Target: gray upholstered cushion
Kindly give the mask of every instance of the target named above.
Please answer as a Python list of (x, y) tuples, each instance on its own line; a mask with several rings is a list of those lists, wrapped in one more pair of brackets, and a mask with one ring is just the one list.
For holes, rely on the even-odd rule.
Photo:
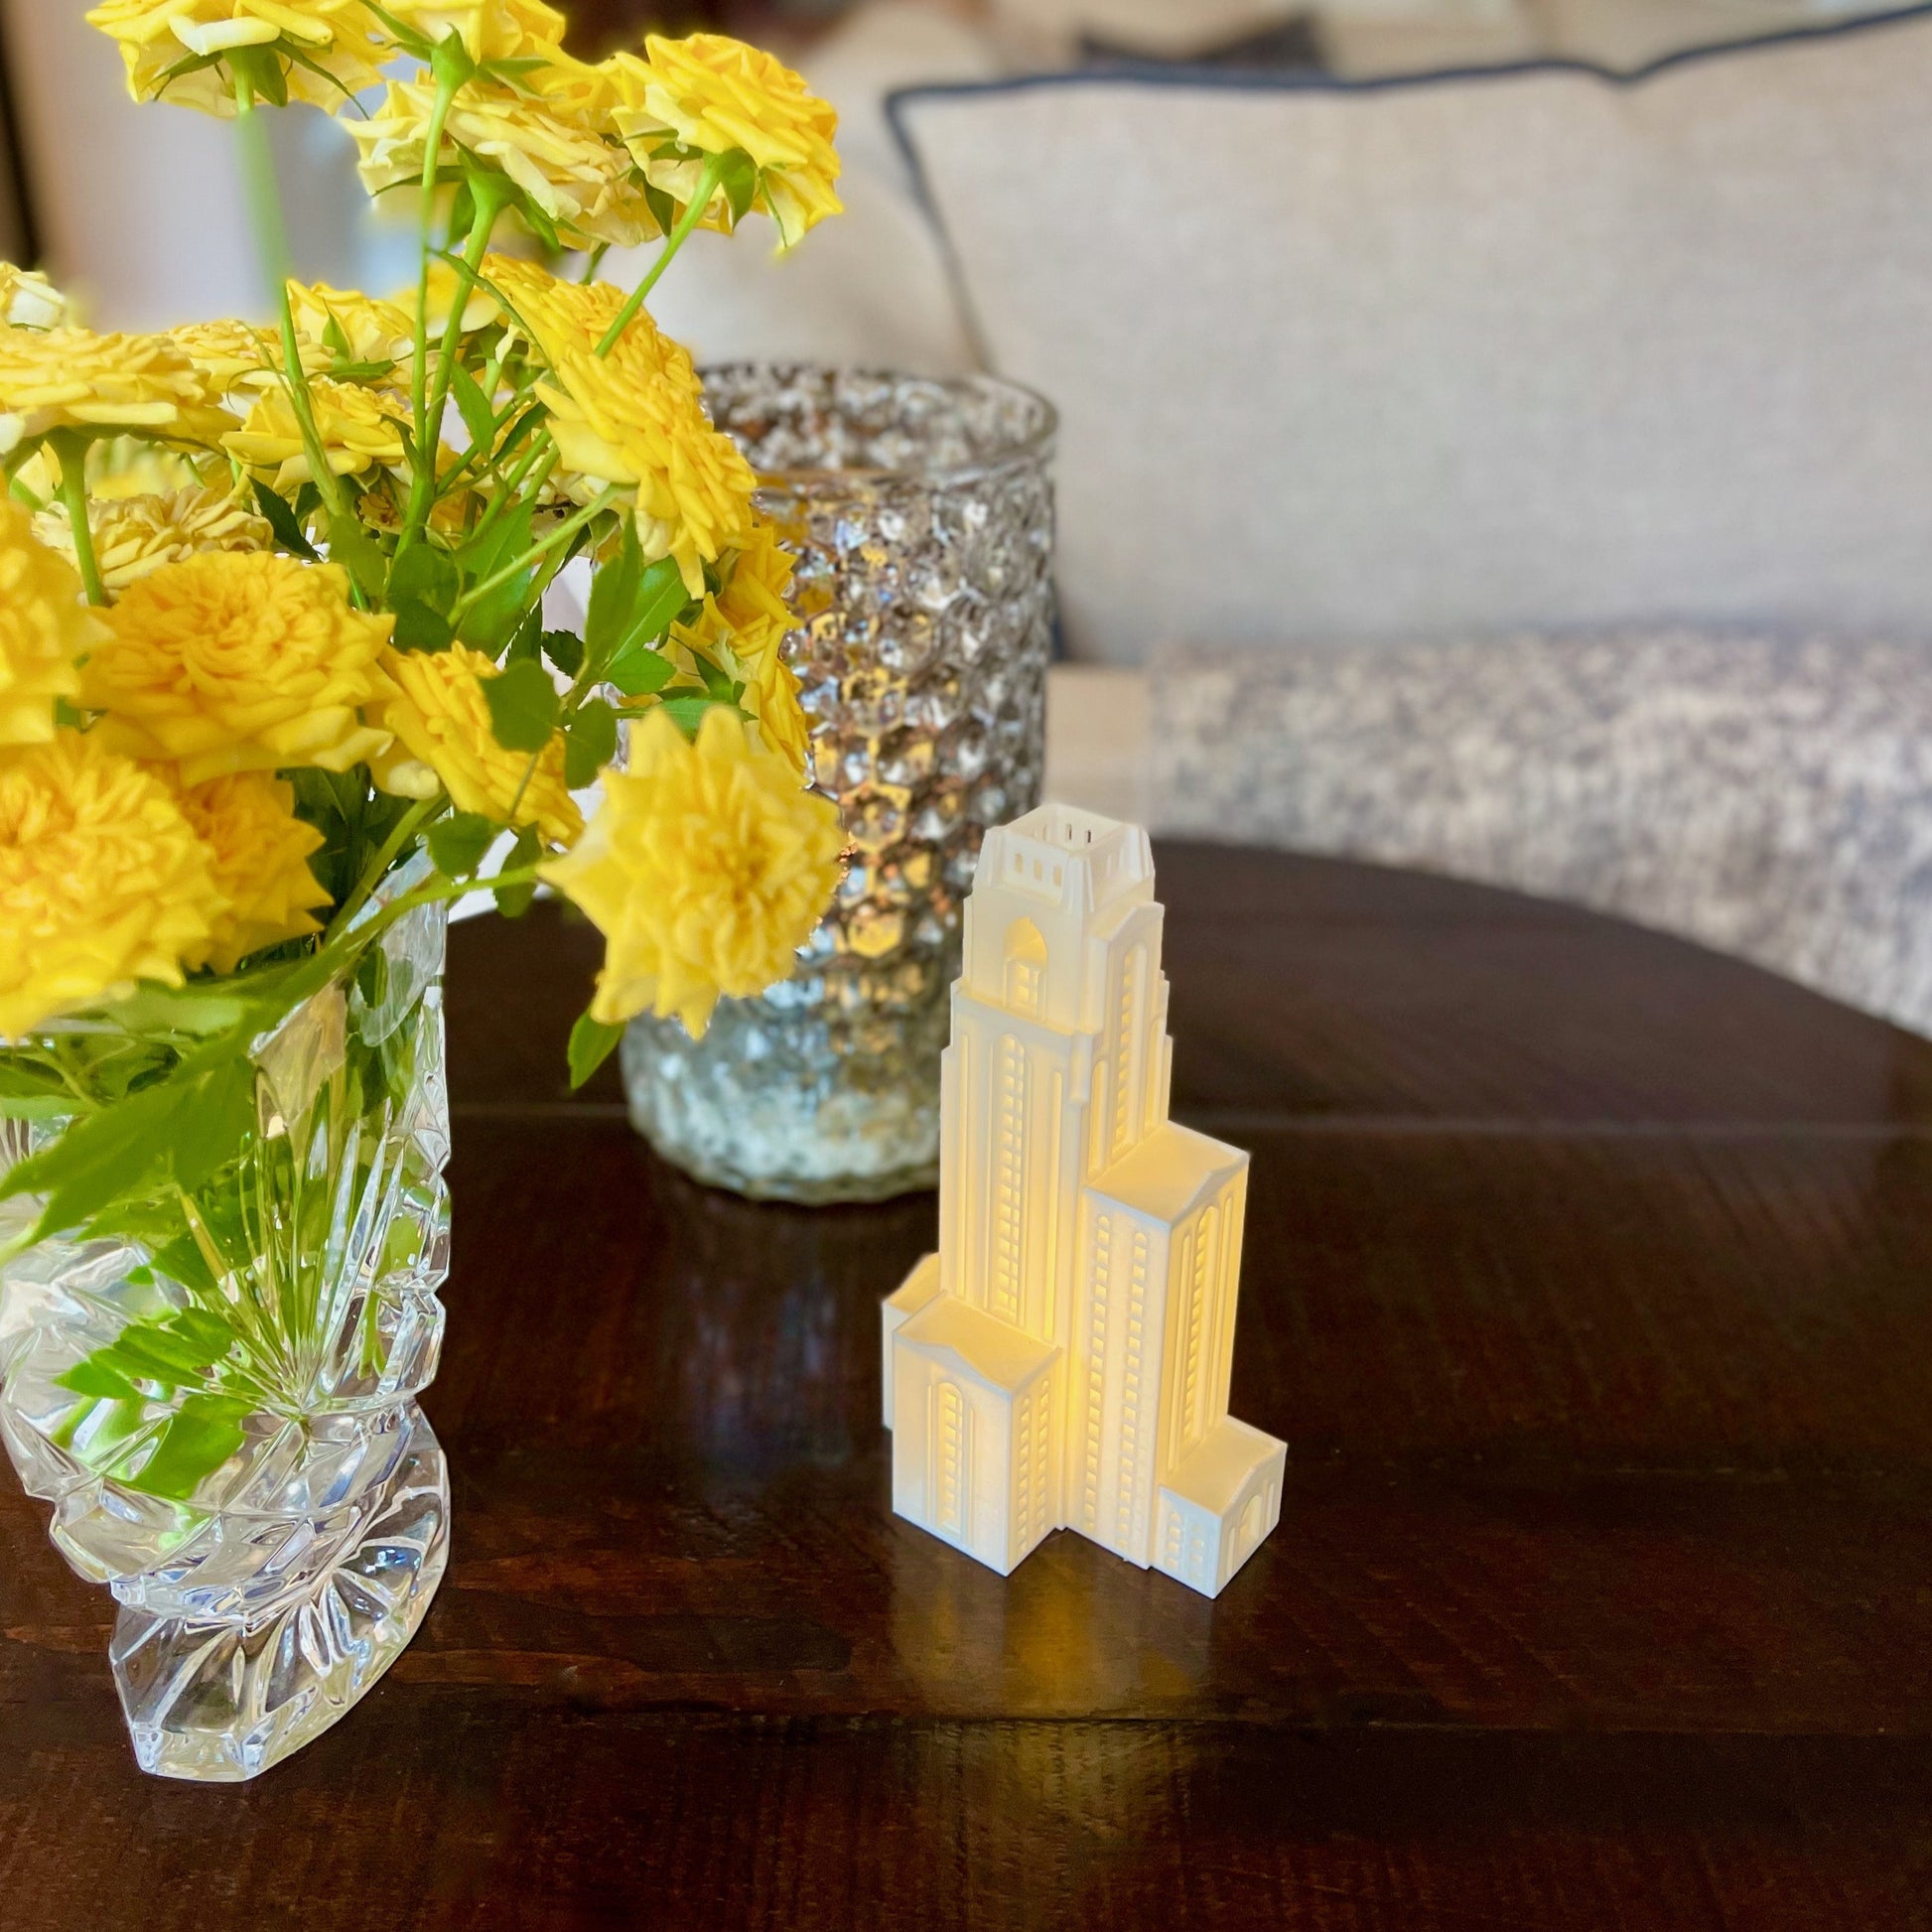
[(1498, 642), (1271, 654), (1196, 651), (1156, 660), (1152, 680), (1153, 821), (1162, 830), (1420, 866), (1587, 903), (1731, 951), (1923, 1032), (1932, 1033), (1932, 649), (1892, 644), (1791, 643), (1684, 632), (1572, 640), (1532, 636)]
[(1932, 633), (1932, 16), (1923, 14), (1698, 57), (1633, 80), (1556, 67), (1359, 87), (1075, 77), (902, 96), (897, 105), (994, 367), (1045, 390), (1061, 407), (1062, 591), (1074, 653), (1137, 662), (1155, 640), (1427, 637), (1679, 621), (1912, 636)]

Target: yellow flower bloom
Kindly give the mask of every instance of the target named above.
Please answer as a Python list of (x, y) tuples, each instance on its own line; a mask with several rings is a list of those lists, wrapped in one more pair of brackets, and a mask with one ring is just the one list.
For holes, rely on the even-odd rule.
[(637, 313), (607, 358), (595, 349), (623, 305), (623, 295), (607, 284), (566, 284), (536, 268), (491, 256), (484, 270), (517, 312), (520, 333), (527, 335), (551, 373), (535, 385), (573, 496), (586, 501), (607, 483), (634, 492), (631, 508), (645, 559), (675, 557), (692, 597), (704, 595), (703, 566), (715, 560), (747, 530), (756, 477), (733, 442), (713, 427), (704, 409), (702, 387), (686, 350), (658, 331), (646, 311)]
[[(238, 399), (243, 407), (252, 396), (283, 386), (283, 349), (277, 333), (236, 321), (222, 320), (181, 326), (170, 333), (170, 340), (204, 378), (210, 397), (223, 401)], [(305, 373), (314, 376), (329, 368), (331, 357), (312, 344), (298, 343)]]
[[(439, 345), (447, 329), (461, 279), (455, 266), (438, 258), (430, 263), (427, 333), (431, 345)], [(490, 326), (501, 318), (495, 299), (481, 284), (473, 283), (466, 299), (460, 331), (466, 334)], [(402, 352), (404, 356), (413, 353), (413, 322), (418, 292), (413, 285), (397, 299), (406, 308), (405, 325), (412, 333)]]
[(24, 270), (0, 261), (0, 320), (11, 326), (46, 330), (63, 326), (69, 318), (69, 305), (67, 297), (41, 272)]
[(97, 733), (61, 732), (54, 742), (0, 759), (0, 1037), (17, 1040), (53, 1017), (127, 991), (138, 978), (180, 984), (182, 956), (206, 946), (222, 903), (207, 851), (165, 781), (104, 746)]
[(518, 828), (533, 824), (551, 844), (570, 844), (582, 830), (582, 818), (565, 782), (563, 734), (554, 734), (532, 768), (530, 754), (505, 750), (494, 737), (482, 682), (497, 672), (491, 658), (459, 643), (440, 653), (390, 653), (385, 664), (397, 693), (381, 712), (380, 721), (397, 742), (374, 768), (381, 787), (403, 796), (434, 796), (439, 780), (459, 809)]
[(82, 604), (79, 580), (73, 568), (35, 536), (31, 514), (12, 498), (0, 496), (0, 748), (47, 743), (55, 738), (55, 702), (77, 699), (80, 687), (78, 661), (102, 635), (101, 621)]
[[(274, 548), (271, 527), (243, 499), (225, 490), (196, 486), (167, 492), (91, 499), (90, 531), (103, 587), (116, 596), (157, 569), (205, 551), (264, 551)], [(36, 528), (46, 543), (69, 559), (74, 556), (71, 526), (64, 510), (51, 508), (36, 517)]]
[(0, 453), (61, 428), (133, 433), (167, 443), (212, 446), (233, 421), (212, 404), (207, 379), (168, 336), (101, 336), (72, 327), (45, 330), (0, 327)]
[[(327, 377), (314, 378), (309, 385), (317, 430), (331, 471), (338, 476), (363, 473), (376, 466), (398, 470), (406, 461), (402, 435), (406, 420), (401, 404), (371, 389)], [(285, 386), (278, 386), (257, 396), (241, 426), (220, 438), (223, 450), (252, 474), (286, 495), (314, 479), (294, 404)]]
[(676, 1014), (694, 1037), (702, 1035), (720, 996), (751, 997), (783, 978), (822, 913), (838, 878), (842, 835), (833, 803), (801, 789), (795, 771), (781, 756), (754, 749), (741, 723), (727, 709), (707, 711), (693, 746), (660, 709), (632, 728), (628, 770), (606, 770), (604, 805), (572, 852), (544, 869), (544, 875), (579, 905), (607, 936), (607, 955), (591, 1010), (598, 1020), (616, 1026), (648, 1008), (660, 1017)]
[(724, 561), (725, 585), (716, 598), (707, 598), (700, 618), (690, 626), (673, 626), (672, 644), (700, 649), (747, 684), (745, 700), (763, 746), (784, 756), (802, 776), (810, 756), (810, 728), (799, 702), (799, 681), (782, 656), (782, 642), (796, 621), (785, 598), (794, 567), (792, 556), (779, 547), (773, 527), (756, 520), (748, 540)]
[[(359, 0), (101, 0), (84, 18), (121, 46), (131, 97), (140, 102), (160, 98), (226, 118), (234, 114), (233, 83), (221, 55), (243, 47), (274, 49), (291, 97), (333, 109), (350, 95), (373, 84), (386, 52), (372, 36), (373, 22)], [(214, 58), (218, 64), (169, 77), (171, 69), (198, 57)]]
[[(685, 207), (696, 193), (703, 161), (661, 153), (668, 142), (709, 157), (742, 150), (759, 171), (753, 206), (771, 216), (787, 249), (820, 220), (843, 210), (833, 187), (841, 171), (833, 143), (839, 121), (835, 109), (809, 92), (800, 76), (763, 52), (724, 36), (696, 34), (679, 41), (648, 35), (643, 60), (621, 53), (607, 64), (620, 99), (612, 122), (651, 184)], [(721, 188), (706, 210), (706, 223), (731, 228), (731, 207)]]
[(401, 24), (414, 29), (433, 44), (440, 44), (455, 31), (473, 60), (481, 62), (546, 57), (560, 46), (567, 26), (563, 15), (542, 0), (385, 0), (385, 11)]
[(90, 446), (86, 472), (87, 492), (90, 502), (166, 493), (200, 486), (203, 479), (190, 457), (129, 438), (101, 439)]
[(346, 360), (359, 364), (396, 363), (413, 350), (413, 326), (410, 313), (397, 305), (353, 291), (341, 290), (322, 283), (307, 286), (292, 280), (287, 287), (299, 345), (314, 345), (322, 354), (321, 368), (328, 370), (339, 351), (328, 340), (332, 322), (347, 346)]
[[(481, 77), (464, 85), (450, 109), (439, 154), (439, 167), (458, 168), (466, 154), (498, 170), (551, 221), (567, 244), (633, 246), (658, 232), (627, 155), (587, 128), (568, 121), (530, 93)], [(373, 117), (343, 122), (358, 146), (360, 179), (370, 196), (420, 182), (436, 90), (428, 81), (393, 81)]]
[(310, 765), (340, 772), (386, 750), (389, 740), (363, 713), (393, 694), (380, 662), (394, 620), (354, 611), (344, 570), (267, 553), (205, 552), (156, 571), (133, 584), (107, 615), (112, 635), (82, 666), (82, 703), (107, 714), (93, 734), (117, 751), (155, 761), (178, 760), (185, 785), (226, 773)]
[(241, 959), (265, 947), (323, 929), (311, 913), (331, 900), (310, 868), (309, 858), (325, 844), (321, 832), (296, 816), (293, 786), (264, 772), (245, 772), (213, 779), (182, 791), (177, 797), (186, 818), (207, 852), (221, 903), (211, 920), (208, 938), (183, 949), (183, 963), (192, 969), (210, 964), (219, 973), (231, 972)]

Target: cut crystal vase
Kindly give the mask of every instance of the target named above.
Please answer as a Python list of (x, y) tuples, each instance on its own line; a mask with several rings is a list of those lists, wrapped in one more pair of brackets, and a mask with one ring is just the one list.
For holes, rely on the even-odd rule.
[[(43, 1240), (0, 1272), (0, 1432), (27, 1490), (52, 1505), (52, 1540), (80, 1577), (109, 1586), (119, 1605), (109, 1656), (137, 1758), (146, 1771), (205, 1782), (249, 1779), (306, 1744), (349, 1711), (403, 1649), (421, 1622), (446, 1566), (450, 1498), (443, 1454), (416, 1401), (436, 1371), (445, 1314), (436, 1293), (447, 1272), (449, 1128), (443, 1057), (442, 979), (446, 917), (440, 904), (407, 912), (347, 975), (302, 1004), (253, 1047), (255, 1122), (238, 1155), (171, 1208), (189, 1234), (170, 1242), (129, 1202), (126, 1233)], [(131, 1397), (92, 1401), (62, 1382), (106, 1348), (121, 1364), (196, 1320), (238, 1336), (216, 1394), (213, 1373), (156, 1361), (153, 1379), (127, 1369)], [(205, 1426), (226, 1428), (227, 1457), (188, 1486), (161, 1479), (158, 1462)], [(0, 1170), (46, 1144), (62, 1122), (0, 1122)], [(31, 1196), (0, 1202), (0, 1244), (32, 1227), (41, 1204)]]
[(1051, 650), (1054, 410), (1035, 393), (993, 377), (934, 379), (814, 367), (743, 364), (706, 371), (706, 399), (717, 425), (738, 440), (762, 482), (757, 505), (797, 560), (792, 599), (798, 624), (784, 645), (813, 734), (815, 786), (840, 805), (851, 857), (836, 898), (789, 978), (759, 998), (721, 1002), (704, 1040), (692, 1042), (677, 1020), (639, 1019), (626, 1033), (623, 1060), (631, 1118), (660, 1154), (700, 1179), (751, 1195), (811, 1202), (878, 1198), (933, 1184), (937, 1174), (939, 1057), (948, 1036), (947, 995), (959, 968), (961, 910), (984, 833), (1037, 803), (1043, 755), (1045, 671)]

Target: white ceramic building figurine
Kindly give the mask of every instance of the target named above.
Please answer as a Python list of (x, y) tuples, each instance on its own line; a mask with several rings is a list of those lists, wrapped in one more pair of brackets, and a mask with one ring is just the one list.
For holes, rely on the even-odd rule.
[(884, 1305), (885, 1421), (893, 1433), (895, 1510), (1005, 1575), (1056, 1528), (1070, 1527), (1138, 1566), (1157, 1568), (1212, 1597), (1279, 1521), (1286, 1446), (1227, 1414), (1249, 1156), (1169, 1120), (1171, 1046), (1150, 843), (1140, 828), (1050, 804), (987, 836), (966, 914), (963, 974), (953, 987), (951, 1043), (943, 1055), (940, 1245)]

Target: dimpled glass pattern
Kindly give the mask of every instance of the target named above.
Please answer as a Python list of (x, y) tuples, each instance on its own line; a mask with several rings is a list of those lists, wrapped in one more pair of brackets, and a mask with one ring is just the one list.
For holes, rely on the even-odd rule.
[[(195, 1196), (211, 1288), (245, 1311), (249, 1361), (275, 1399), (242, 1422), (242, 1446), (178, 1502), (124, 1480), (191, 1391), (143, 1391), (142, 1414), (104, 1437), (99, 1410), (59, 1386), (56, 1379), (137, 1323), (196, 1302), (134, 1238), (46, 1239), (0, 1272), (0, 1432), (27, 1491), (53, 1505), (52, 1540), (80, 1577), (107, 1585), (120, 1605), (109, 1656), (138, 1762), (150, 1773), (223, 1783), (253, 1777), (322, 1733), (363, 1696), (414, 1635), (445, 1569), (450, 1498), (443, 1454), (416, 1401), (436, 1371), (445, 1317), (437, 1292), (448, 1270), (448, 1126), (441, 1016), (445, 908), (426, 905), (400, 919), (354, 979), (330, 984), (255, 1046), (257, 1132)], [(60, 1125), (0, 1123), (0, 1169), (29, 1153)], [(32, 1225), (40, 1202), (29, 1196), (0, 1203), (0, 1245)]]
[(632, 1118), (661, 1154), (700, 1178), (747, 1194), (809, 1201), (878, 1198), (933, 1183), (937, 1172), (939, 1055), (947, 1039), (949, 987), (958, 970), (961, 915), (984, 832), (1037, 803), (1043, 747), (1044, 678), (1052, 632), (1050, 457), (1055, 415), (1040, 397), (990, 377), (939, 380), (815, 368), (737, 365), (707, 372), (709, 405), (765, 481), (759, 504), (798, 559), (793, 600), (800, 623), (785, 644), (813, 730), (816, 784), (842, 807), (851, 863), (835, 902), (789, 980), (759, 999), (722, 1003), (703, 1041), (692, 1042), (676, 1021), (638, 1020), (627, 1032), (623, 1060)]

